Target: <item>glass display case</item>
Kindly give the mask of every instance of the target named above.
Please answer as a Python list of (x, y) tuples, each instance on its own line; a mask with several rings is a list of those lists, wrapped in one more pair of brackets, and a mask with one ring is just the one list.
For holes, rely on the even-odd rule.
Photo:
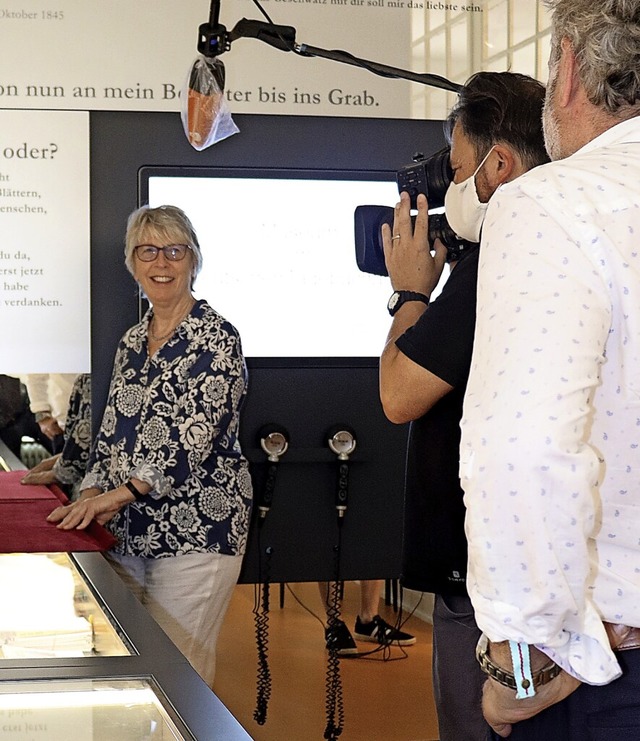
[(12, 597), (0, 601), (0, 668), (6, 659), (61, 658), (96, 655), (107, 656), (129, 656), (135, 651), (125, 641), (99, 604), (95, 595), (88, 587), (70, 556), (66, 553), (50, 554), (0, 554), (0, 594)]
[(70, 553), (0, 554), (0, 741), (68, 741), (157, 741), (250, 741), (250, 736), (215, 695), (98, 552)]
[(0, 738), (7, 741), (30, 741), (41, 738), (50, 741), (113, 741), (177, 741), (194, 738), (190, 733), (186, 736), (168, 710), (166, 700), (149, 680), (66, 680), (41, 682), (0, 682)]
[[(127, 588), (99, 552), (78, 553), (0, 553), (0, 741), (164, 741), (251, 741), (250, 737)], [(0, 441), (0, 470), (10, 470), (23, 467)], [(2, 528), (7, 526), (0, 517), (0, 552), (3, 544)]]

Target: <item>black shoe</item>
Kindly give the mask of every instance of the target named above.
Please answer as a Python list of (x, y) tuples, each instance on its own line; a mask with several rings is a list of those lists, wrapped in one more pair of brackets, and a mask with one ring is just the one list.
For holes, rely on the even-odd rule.
[(345, 655), (357, 653), (357, 647), (346, 624), (341, 620), (337, 620), (332, 626), (325, 629), (325, 634), (326, 646), (328, 650), (334, 649), (338, 655)]
[(370, 623), (363, 623), (358, 615), (355, 625), (354, 634), (358, 640), (377, 643), (381, 645), (387, 645), (393, 643), (402, 646), (414, 645), (417, 642), (415, 637), (392, 626), (385, 621), (377, 614)]

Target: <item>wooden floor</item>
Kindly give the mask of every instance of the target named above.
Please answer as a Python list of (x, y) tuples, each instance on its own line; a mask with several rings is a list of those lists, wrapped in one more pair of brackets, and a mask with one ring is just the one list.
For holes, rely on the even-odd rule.
[[(323, 624), (296, 602), (294, 596), (286, 590), (284, 609), (279, 608), (279, 585), (272, 586), (269, 619), (269, 665), (272, 677), (272, 692), (265, 725), (255, 723), (257, 654), (254, 635), (254, 586), (238, 585), (219, 638), (215, 692), (256, 741), (322, 741), (327, 723), (325, 704), (325, 680), (327, 664)], [(438, 736), (431, 682), (431, 625), (415, 617), (410, 617), (403, 628), (417, 637), (417, 643), (404, 649), (393, 647), (386, 662), (380, 652), (365, 658), (340, 660), (340, 668), (344, 707), (344, 728), (339, 741), (434, 741)], [(322, 615), (321, 601), (316, 583), (289, 585), (300, 601), (317, 615)], [(346, 583), (341, 615), (352, 630), (359, 603), (359, 586), (354, 583)], [(393, 625), (397, 617), (392, 609), (381, 603), (380, 614)], [(359, 643), (360, 651), (370, 650), (374, 644)]]

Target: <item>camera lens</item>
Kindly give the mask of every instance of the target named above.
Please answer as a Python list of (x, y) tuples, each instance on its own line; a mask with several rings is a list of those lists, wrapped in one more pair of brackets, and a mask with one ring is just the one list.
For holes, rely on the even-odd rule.
[(430, 248), (433, 249), (435, 240), (439, 239), (447, 249), (447, 262), (459, 260), (463, 254), (478, 246), (466, 240), (459, 238), (455, 233), (447, 221), (445, 212), (439, 214), (430, 214), (429, 219), (429, 226), (428, 239)]
[(450, 162), (450, 147), (445, 147), (437, 152), (425, 161), (426, 178), (428, 185), (429, 208), (438, 208), (443, 206), (446, 192), (453, 178), (453, 173)]
[(436, 239), (440, 239), (446, 247), (451, 238), (458, 239), (448, 223), (445, 214), (441, 213), (442, 214), (430, 214), (428, 225), (428, 239), (430, 247), (433, 249)]

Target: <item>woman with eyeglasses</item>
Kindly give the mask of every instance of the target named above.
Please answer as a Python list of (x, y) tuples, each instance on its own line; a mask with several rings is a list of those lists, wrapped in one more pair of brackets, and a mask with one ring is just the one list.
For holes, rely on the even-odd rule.
[(193, 283), (201, 267), (203, 258), (193, 226), (184, 212), (175, 206), (141, 207), (128, 218), (124, 261), (151, 305), (141, 322), (126, 332), (117, 349), (107, 405), (77, 502), (58, 508), (47, 518), (63, 529), (84, 528), (94, 519), (107, 526), (119, 542), (107, 556), (116, 570), (209, 685), (215, 674), (215, 647), (221, 624), (237, 581), (247, 541), (252, 495), (249, 471), (238, 440), (239, 411), (246, 392), (247, 374), (238, 331), (203, 300), (196, 301), (192, 294)]

